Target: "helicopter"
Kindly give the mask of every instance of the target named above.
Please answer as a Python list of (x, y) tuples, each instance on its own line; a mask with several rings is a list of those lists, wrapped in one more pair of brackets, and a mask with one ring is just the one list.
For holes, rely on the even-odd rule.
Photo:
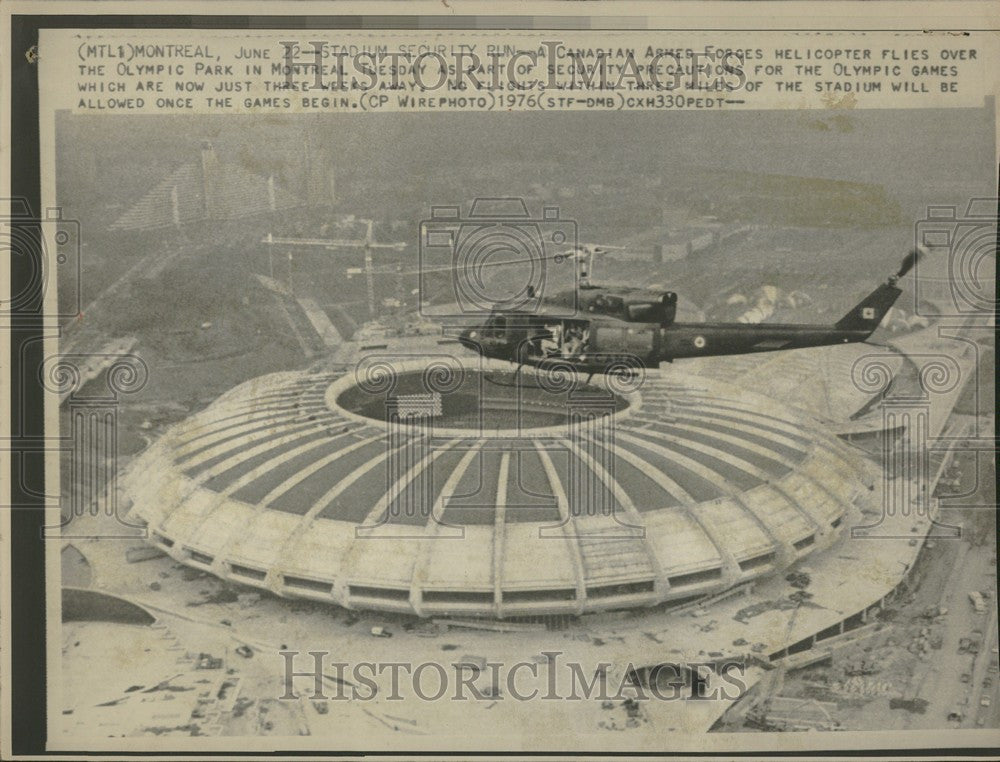
[[(541, 299), (529, 310), (497, 303), (484, 323), (458, 331), (459, 343), (485, 357), (515, 363), (518, 372), (525, 366), (575, 371), (589, 374), (630, 374), (679, 359), (764, 352), (863, 342), (874, 332), (902, 292), (895, 284), (912, 269), (921, 253), (918, 249), (905, 256), (899, 269), (832, 325), (814, 324), (715, 322), (676, 322), (677, 292), (636, 287), (600, 286), (592, 283), (589, 276), (590, 261), (596, 249), (582, 249), (560, 255), (580, 261), (580, 277), (577, 287)], [(529, 287), (529, 298), (535, 296)]]

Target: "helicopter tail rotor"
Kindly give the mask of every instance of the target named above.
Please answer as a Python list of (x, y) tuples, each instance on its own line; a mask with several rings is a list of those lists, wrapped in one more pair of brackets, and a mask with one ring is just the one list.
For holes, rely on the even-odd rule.
[(898, 271), (890, 279), (893, 284), (908, 273), (916, 264), (919, 259), (923, 256), (924, 252), (920, 248), (915, 248), (904, 258)]

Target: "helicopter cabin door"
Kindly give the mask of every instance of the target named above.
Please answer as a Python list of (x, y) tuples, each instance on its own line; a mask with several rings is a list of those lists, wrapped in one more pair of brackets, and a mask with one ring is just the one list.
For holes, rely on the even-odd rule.
[(528, 356), (534, 360), (562, 360), (572, 362), (583, 362), (592, 345), (590, 321), (560, 318), (554, 318), (550, 320), (543, 320), (535, 327), (527, 343)]

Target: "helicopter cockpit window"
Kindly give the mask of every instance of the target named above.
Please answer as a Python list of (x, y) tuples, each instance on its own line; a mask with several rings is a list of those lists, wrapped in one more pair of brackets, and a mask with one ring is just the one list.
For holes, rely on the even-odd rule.
[(495, 338), (502, 338), (505, 336), (507, 324), (506, 317), (501, 315), (496, 315), (489, 318), (484, 331), (487, 336)]
[(661, 305), (654, 303), (639, 303), (627, 305), (627, 320), (637, 322), (659, 322), (661, 314)]
[(591, 306), (590, 311), (597, 312), (608, 315), (624, 315), (624, 302), (620, 297), (601, 294), (596, 297)]

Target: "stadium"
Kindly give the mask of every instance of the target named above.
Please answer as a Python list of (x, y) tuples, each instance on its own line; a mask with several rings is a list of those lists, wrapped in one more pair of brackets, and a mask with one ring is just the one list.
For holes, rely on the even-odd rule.
[(706, 377), (656, 372), (643, 377), (592, 381), (528, 372), (515, 384), (510, 367), (474, 358), (439, 357), (402, 361), (369, 357), (363, 366), (272, 374), (241, 385), (169, 432), (132, 464), (122, 481), (135, 515), (147, 523), (150, 539), (176, 560), (233, 582), (350, 608), (431, 616), (518, 617), (682, 604), (782, 570), (836, 541), (847, 515), (877, 510), (872, 463), (807, 417), (772, 399)]

